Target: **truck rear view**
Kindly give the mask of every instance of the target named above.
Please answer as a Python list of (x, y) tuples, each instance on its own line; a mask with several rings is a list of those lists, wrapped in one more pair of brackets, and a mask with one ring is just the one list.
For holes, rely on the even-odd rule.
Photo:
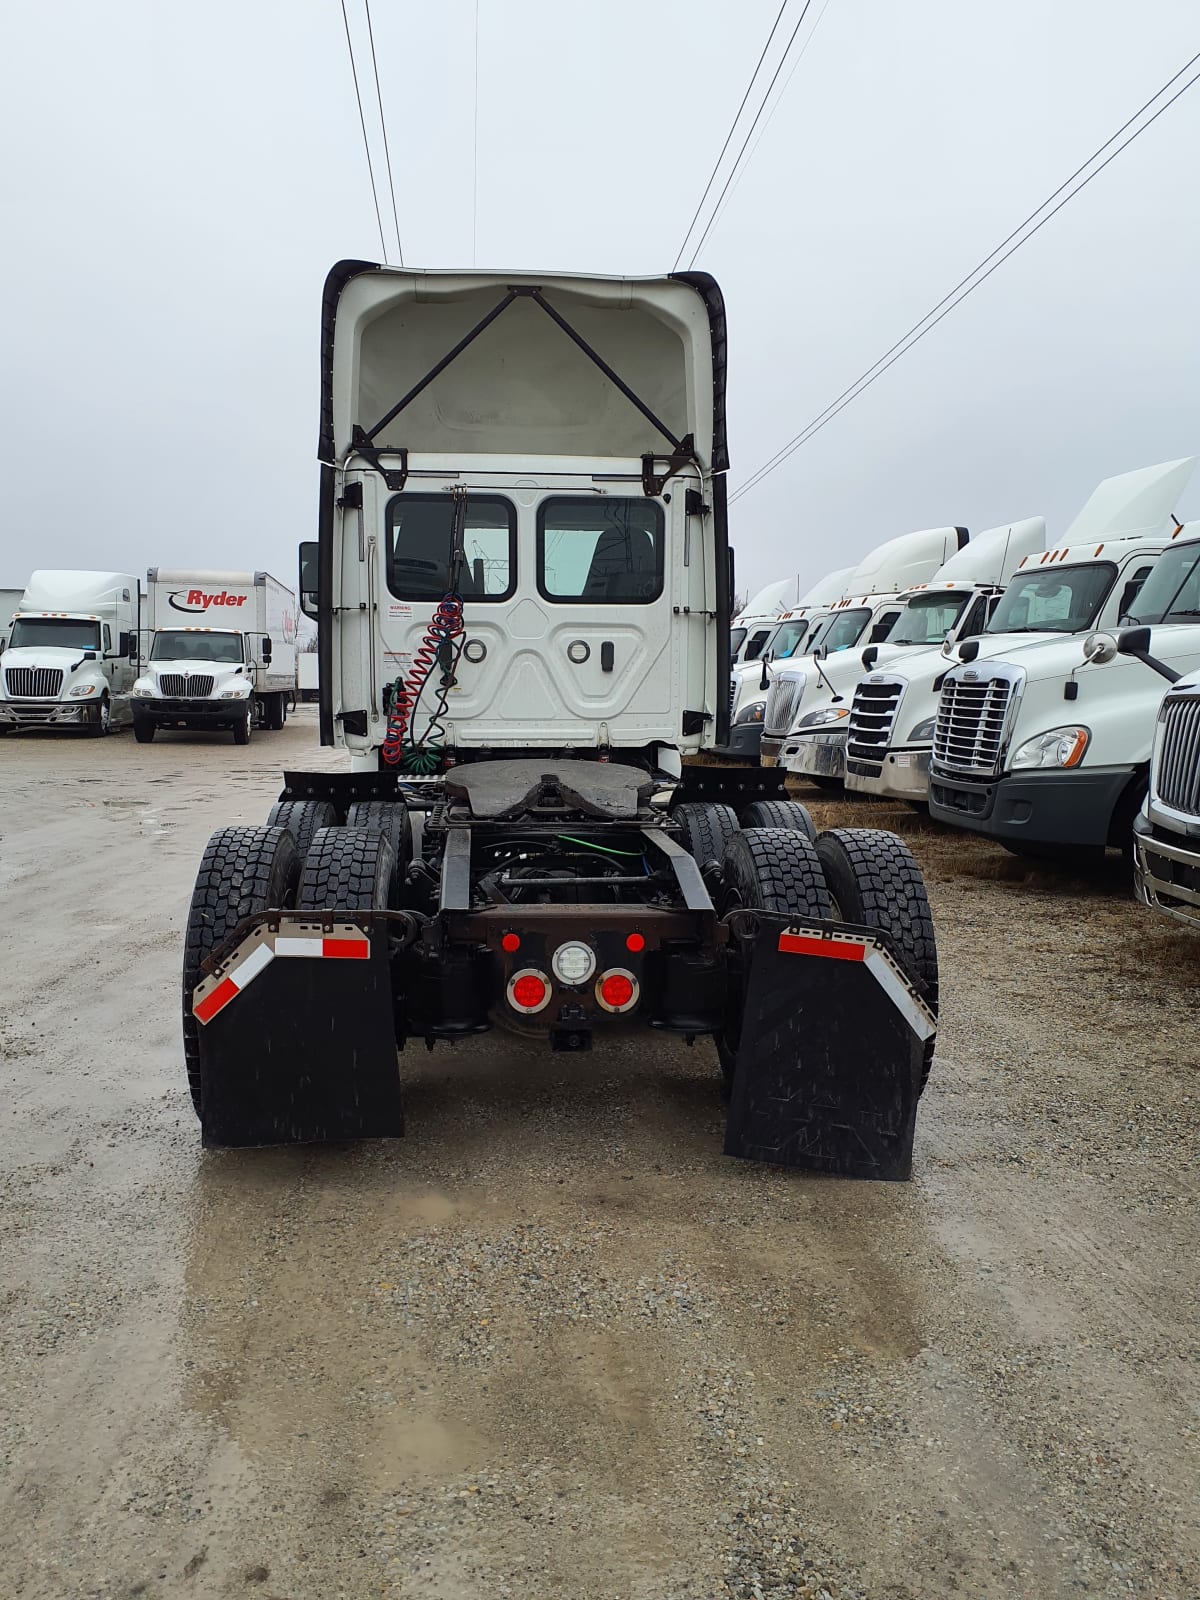
[(208, 844), (189, 917), (184, 972), (184, 1028), (190, 1085), (209, 1145), (395, 1134), (404, 1128), (398, 1050), (507, 1028), (574, 1055), (649, 1031), (713, 1041), (730, 1091), (728, 1154), (865, 1176), (904, 1177), (910, 1171), (915, 1111), (931, 1062), (937, 995), (936, 953), (924, 885), (902, 842), (876, 830), (839, 830), (817, 837), (807, 813), (753, 768), (684, 766), (684, 756), (727, 743), (731, 574), (725, 512), (724, 308), (716, 283), (701, 274), (649, 280), (410, 272), (345, 262), (331, 273), (323, 302), (320, 539), (301, 550), (301, 602), (318, 621), (321, 739), (350, 751), (348, 773), (290, 773), (265, 827), (222, 829)]

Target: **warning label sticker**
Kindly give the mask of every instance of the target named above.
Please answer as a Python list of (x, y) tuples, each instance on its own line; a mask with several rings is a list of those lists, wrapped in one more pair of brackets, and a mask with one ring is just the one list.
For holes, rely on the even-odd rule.
[(387, 613), (389, 620), (411, 620), (413, 613), (413, 607), (411, 603), (405, 602), (391, 601), (388, 605)]

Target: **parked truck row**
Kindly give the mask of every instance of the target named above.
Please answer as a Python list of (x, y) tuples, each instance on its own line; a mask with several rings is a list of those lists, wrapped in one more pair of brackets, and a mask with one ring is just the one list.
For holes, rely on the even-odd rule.
[(0, 633), (0, 729), (74, 726), (94, 736), (131, 724), (137, 742), (150, 743), (161, 728), (215, 728), (229, 730), (238, 744), (248, 743), (254, 727), (281, 728), (297, 691), (298, 605), (292, 591), (265, 572), (219, 572), (150, 568), (144, 582), (129, 573), (37, 570), (17, 597)]
[(1188, 457), (1105, 479), (1087, 500), (1057, 547), (1045, 548), (1044, 520), (1030, 517), (965, 540), (934, 575), (899, 597), (900, 612), (883, 635), (868, 644), (865, 632), (840, 652), (823, 648), (820, 626), (808, 632), (808, 646), (772, 657), (769, 642), (756, 669), (734, 669), (730, 699), (749, 719), (762, 699), (760, 761), (826, 787), (907, 800), (944, 822), (988, 836), (1019, 855), (1079, 861), (1116, 847), (1133, 856), (1138, 896), (1147, 904), (1200, 926), (1200, 522), (1182, 523), (1174, 513), (1196, 464)]

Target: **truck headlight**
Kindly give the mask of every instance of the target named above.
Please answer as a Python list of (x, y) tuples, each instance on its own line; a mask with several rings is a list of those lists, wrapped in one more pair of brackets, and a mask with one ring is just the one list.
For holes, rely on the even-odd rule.
[(810, 713), (803, 718), (798, 725), (798, 731), (826, 726), (836, 723), (849, 716), (849, 708), (838, 706), (830, 706)]
[(766, 700), (759, 700), (745, 706), (736, 715), (734, 721), (736, 725), (761, 724), (764, 718)]
[(918, 744), (932, 743), (936, 722), (936, 716), (921, 721), (911, 730), (907, 742)]
[(131, 693), (131, 697), (153, 697), (155, 692), (154, 688), (150, 682), (146, 680), (139, 680), (132, 686)]
[(220, 694), (220, 698), (243, 698), (249, 694), (250, 686), (247, 682), (230, 688), (223, 689)]
[(1073, 768), (1080, 763), (1090, 739), (1090, 730), (1081, 726), (1070, 726), (1050, 730), (1024, 742), (1015, 752), (1012, 761), (1013, 769), (1044, 768)]
[(96, 684), (82, 683), (74, 685), (69, 692), (71, 698), (81, 698), (90, 696), (96, 693)]

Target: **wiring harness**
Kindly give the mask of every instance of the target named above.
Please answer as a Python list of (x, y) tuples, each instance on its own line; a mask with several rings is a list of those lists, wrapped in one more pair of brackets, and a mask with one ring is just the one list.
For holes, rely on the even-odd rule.
[[(464, 642), (463, 599), (457, 592), (449, 592), (440, 600), (407, 674), (384, 687), (387, 726), (381, 757), (389, 767), (401, 766), (412, 773), (428, 773), (437, 770), (441, 760), (445, 731), (442, 719), (446, 714), (448, 694), (455, 681), (455, 672)], [(442, 673), (436, 703), (420, 738), (414, 737), (417, 709), (434, 668), (440, 664)]]

